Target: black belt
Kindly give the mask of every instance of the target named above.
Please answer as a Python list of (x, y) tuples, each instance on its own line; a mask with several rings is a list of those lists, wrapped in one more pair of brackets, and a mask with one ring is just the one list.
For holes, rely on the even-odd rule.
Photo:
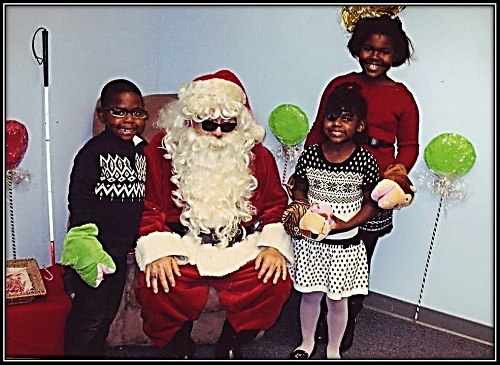
[(365, 144), (376, 148), (381, 147), (391, 147), (394, 145), (390, 143), (388, 143), (382, 140), (369, 137), (365, 142)]
[(336, 245), (343, 246), (343, 248), (346, 248), (352, 245), (357, 245), (361, 243), (361, 239), (357, 233), (355, 236), (351, 238), (335, 240), (333, 239), (324, 239), (319, 242), (324, 243), (331, 245)]
[[(228, 243), (228, 247), (230, 247), (235, 243), (239, 242), (246, 236), (255, 232), (255, 228), (253, 225), (246, 227), (239, 225), (237, 233)], [(209, 233), (200, 233), (199, 237), (201, 238), (202, 244), (206, 244), (217, 245), (220, 241), (213, 231)], [(168, 222), (167, 225), (172, 231), (178, 234), (182, 237), (187, 233), (187, 228), (178, 222)]]

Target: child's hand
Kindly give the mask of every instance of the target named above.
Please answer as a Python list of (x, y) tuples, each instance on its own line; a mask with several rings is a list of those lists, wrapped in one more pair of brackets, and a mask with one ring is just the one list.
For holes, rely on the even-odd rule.
[(333, 222), (330, 226), (330, 233), (338, 233), (342, 232), (347, 231), (353, 228), (352, 225), (347, 222), (342, 220), (334, 215), (332, 215)]

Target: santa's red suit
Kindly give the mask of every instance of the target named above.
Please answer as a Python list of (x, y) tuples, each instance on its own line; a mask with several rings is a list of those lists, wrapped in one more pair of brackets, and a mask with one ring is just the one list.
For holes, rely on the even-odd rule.
[[(210, 285), (220, 292), (220, 302), (226, 311), (226, 317), (237, 332), (249, 330), (266, 330), (274, 325), (291, 291), (291, 281), (289, 277), (274, 284), (271, 280), (266, 283), (257, 277), (258, 272), (255, 268), (255, 258), (265, 248), (272, 247), (281, 252), (290, 265), (293, 261), (293, 254), (290, 238), (284, 231), (281, 219), (288, 202), (288, 198), (282, 186), (276, 162), (270, 151), (259, 141), (251, 141), (247, 154), (251, 157), (242, 171), (247, 175), (252, 187), (247, 199), (249, 208), (242, 209), (250, 212), (238, 223), (245, 228), (243, 235), (231, 240), (224, 245), (202, 243), (198, 237), (200, 232), (180, 232), (174, 228), (180, 226), (182, 213), (190, 206), (183, 200), (183, 173), (176, 175), (175, 168), (181, 169), (181, 158), (164, 146), (169, 143), (165, 139), (169, 131), (167, 126), (167, 133), (159, 132), (150, 142), (145, 152), (147, 165), (145, 205), (136, 250), (136, 257), (140, 270), (144, 271), (147, 264), (166, 256), (175, 256), (182, 276), (175, 276), (176, 284), (166, 293), (160, 289), (156, 295), (151, 288), (146, 287), (144, 273), (141, 273), (140, 282), (136, 290), (137, 299), (142, 306), (143, 329), (155, 346), (165, 347), (185, 322), (197, 319), (205, 304)], [(240, 102), (244, 109), (235, 109), (238, 126), (242, 130), (255, 123), (250, 113), (243, 87), (233, 74), (226, 71), (196, 79), (191, 83), (189, 92), (184, 88), (178, 93), (180, 101), (177, 110), (183, 116), (176, 121), (178, 128), (186, 128), (181, 119), (187, 117), (191, 95), (206, 94), (206, 89), (215, 88), (215, 94), (226, 93)], [(208, 195), (223, 197), (231, 192), (231, 174), (212, 170), (212, 175), (191, 185), (199, 187), (216, 179), (218, 185), (210, 190)], [(206, 204), (206, 211), (217, 207), (217, 200)], [(188, 216), (194, 221), (196, 212), (194, 208)], [(242, 96), (233, 89), (235, 85), (243, 91)], [(238, 130), (227, 135), (236, 134)], [(237, 96), (231, 95), (234, 90)], [(211, 194), (216, 189), (218, 193)]]

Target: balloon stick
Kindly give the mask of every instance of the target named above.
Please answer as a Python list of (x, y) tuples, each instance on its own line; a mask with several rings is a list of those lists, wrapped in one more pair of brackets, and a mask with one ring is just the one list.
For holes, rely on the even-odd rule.
[(11, 239), (12, 241), (12, 251), (13, 259), (17, 258), (15, 234), (14, 217), (14, 210), (13, 199), (12, 188), (13, 184), (12, 177), (12, 170), (8, 170), (7, 173), (8, 195), (9, 210), (10, 216)]
[(286, 178), (288, 166), (288, 150), (285, 146), (284, 148), (284, 156), (285, 154), (284, 163), (284, 168), (282, 178), (282, 184), (286, 184)]
[(419, 298), (414, 319), (417, 320), (418, 318), (419, 313), (420, 309), (420, 305), (422, 300), (424, 290), (425, 282), (429, 265), (432, 251), (434, 242), (436, 235), (438, 222), (440, 217), (440, 214), (443, 203), (443, 195), (441, 194), (435, 222), (432, 234), (431, 239), (430, 245), (426, 262)]

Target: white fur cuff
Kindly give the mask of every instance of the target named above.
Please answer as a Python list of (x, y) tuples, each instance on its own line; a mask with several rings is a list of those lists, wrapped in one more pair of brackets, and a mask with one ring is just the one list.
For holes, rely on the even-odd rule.
[(167, 256), (187, 256), (187, 252), (182, 241), (180, 236), (178, 234), (169, 232), (154, 232), (138, 239), (135, 254), (137, 263), (141, 271), (144, 271), (146, 265), (160, 258)]
[(294, 258), (292, 242), (290, 237), (285, 231), (282, 223), (272, 223), (274, 224), (269, 224), (264, 227), (258, 238), (258, 246), (272, 247), (280, 251), (288, 262), (289, 265), (293, 265), (294, 261)]

